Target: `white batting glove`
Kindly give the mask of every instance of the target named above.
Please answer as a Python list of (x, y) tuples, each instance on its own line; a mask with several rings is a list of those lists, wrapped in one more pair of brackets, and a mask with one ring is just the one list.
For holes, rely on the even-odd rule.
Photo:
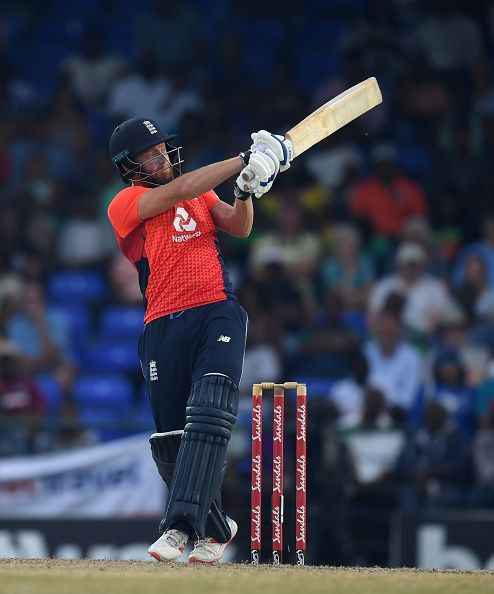
[(273, 152), (280, 164), (280, 171), (285, 171), (290, 167), (290, 163), (293, 159), (293, 148), (291, 142), (280, 135), (273, 134), (265, 130), (261, 130), (261, 131), (251, 134), (251, 136), (253, 143), (250, 148), (251, 151), (264, 153), (268, 151)]
[(258, 198), (269, 191), (276, 176), (279, 170), (279, 162), (271, 151), (265, 152), (251, 153), (248, 165), (243, 169), (236, 181), (236, 185), (243, 191), (253, 194)]

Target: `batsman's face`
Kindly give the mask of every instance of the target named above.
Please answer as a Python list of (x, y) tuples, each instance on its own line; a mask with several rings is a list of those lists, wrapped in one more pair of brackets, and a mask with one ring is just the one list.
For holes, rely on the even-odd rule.
[(161, 143), (144, 151), (139, 155), (138, 159), (142, 166), (143, 173), (150, 175), (154, 180), (158, 181), (167, 182), (173, 180), (173, 170), (167, 151), (165, 143)]

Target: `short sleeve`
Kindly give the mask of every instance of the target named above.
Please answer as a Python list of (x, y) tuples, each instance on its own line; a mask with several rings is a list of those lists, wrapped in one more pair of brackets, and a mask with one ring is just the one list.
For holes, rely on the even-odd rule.
[(202, 196), (206, 202), (207, 206), (210, 211), (214, 204), (220, 200), (218, 196), (215, 192), (214, 190), (211, 190), (201, 195)]
[(128, 235), (143, 222), (138, 215), (138, 205), (140, 197), (149, 189), (141, 186), (133, 186), (125, 188), (117, 194), (108, 207), (108, 216), (114, 229), (119, 236), (124, 237)]

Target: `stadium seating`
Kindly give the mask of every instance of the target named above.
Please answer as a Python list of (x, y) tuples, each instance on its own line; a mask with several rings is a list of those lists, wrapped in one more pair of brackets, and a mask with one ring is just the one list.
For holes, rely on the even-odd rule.
[(101, 317), (100, 329), (102, 338), (122, 338), (137, 339), (143, 328), (144, 310), (140, 307), (111, 306), (104, 310)]
[(42, 393), (46, 408), (46, 416), (48, 420), (51, 420), (57, 416), (61, 407), (63, 399), (63, 395), (60, 386), (53, 377), (46, 375), (35, 377), (35, 382)]
[(95, 344), (88, 345), (83, 356), (83, 361), (85, 368), (89, 371), (126, 372), (139, 371), (139, 362), (137, 350), (137, 344), (135, 340), (102, 339)]
[(47, 290), (48, 301), (54, 304), (67, 303), (71, 304), (75, 302), (79, 303), (100, 300), (106, 296), (107, 290), (106, 282), (104, 277), (99, 271), (71, 271), (63, 272), (56, 272), (48, 279)]

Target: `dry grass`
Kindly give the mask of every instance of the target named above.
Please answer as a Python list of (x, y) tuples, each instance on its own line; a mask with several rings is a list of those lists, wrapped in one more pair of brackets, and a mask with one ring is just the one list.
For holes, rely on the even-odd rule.
[(265, 565), (255, 567), (245, 564), (232, 564), (209, 567), (121, 561), (67, 560), (0, 560), (0, 594), (162, 594), (166, 592), (181, 594), (249, 594), (253, 593), (266, 594), (276, 593), (287, 594), (325, 593), (332, 594), (387, 594), (470, 593), (481, 594), (494, 592), (494, 571), (430, 571), (407, 569), (355, 568), (271, 566)]

